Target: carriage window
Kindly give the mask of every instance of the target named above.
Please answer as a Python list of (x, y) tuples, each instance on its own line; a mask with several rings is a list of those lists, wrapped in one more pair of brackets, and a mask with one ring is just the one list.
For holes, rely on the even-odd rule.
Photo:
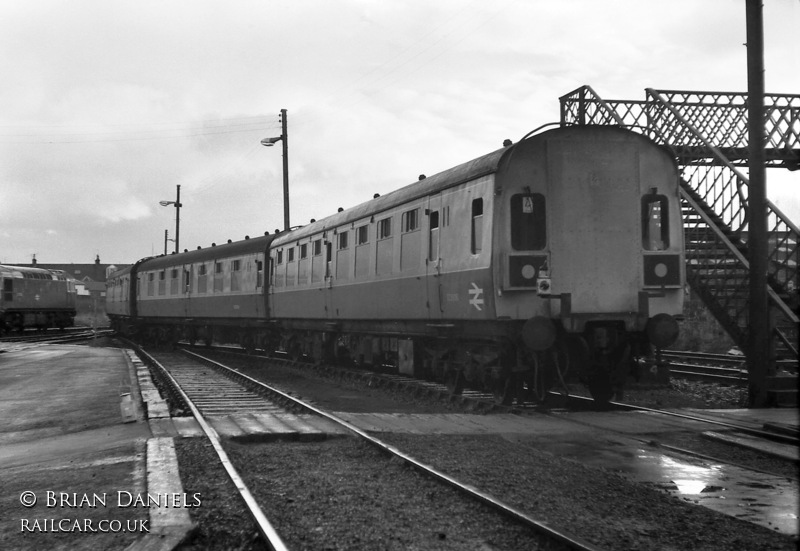
[(278, 250), (277, 253), (277, 261), (276, 259), (277, 264), (282, 264), (283, 262), (283, 250)]
[(482, 249), (483, 229), (483, 198), (472, 200), (471, 227), (471, 253), (476, 254), (480, 253)]
[(642, 242), (644, 250), (666, 250), (669, 246), (668, 207), (668, 202), (666, 196), (654, 194), (645, 195), (642, 199)]
[(368, 225), (364, 225), (356, 228), (356, 245), (360, 245), (368, 243)]
[(302, 244), (300, 247), (300, 258), (305, 260), (308, 256), (308, 248), (307, 244)]
[(256, 285), (257, 288), (261, 288), (263, 285), (263, 261), (257, 260), (256, 263), (257, 276)]
[(346, 249), (348, 246), (348, 233), (349, 232), (345, 231), (339, 234), (338, 235), (338, 245), (337, 250)]
[(322, 239), (318, 239), (313, 242), (313, 255), (316, 256), (320, 256), (322, 253)]
[(287, 262), (293, 262), (295, 258), (295, 247), (290, 247), (287, 251)]
[(541, 194), (535, 193), (533, 194), (519, 194), (511, 196), (511, 243), (514, 250), (543, 250), (546, 245), (546, 222), (545, 197)]
[(386, 238), (391, 237), (391, 218), (386, 218), (378, 221), (378, 239), (382, 239)]
[(402, 218), (402, 228), (403, 232), (410, 232), (418, 229), (419, 225), (419, 209), (414, 209), (403, 213)]

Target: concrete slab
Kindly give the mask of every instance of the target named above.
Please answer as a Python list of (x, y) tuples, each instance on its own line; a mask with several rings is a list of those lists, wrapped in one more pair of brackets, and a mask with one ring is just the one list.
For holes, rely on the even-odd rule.
[(755, 429), (762, 430), (765, 424), (769, 423), (785, 425), (797, 428), (800, 423), (800, 419), (797, 408), (771, 408), (767, 409), (727, 409), (705, 410), (690, 409), (683, 411), (695, 415), (725, 422), (733, 422), (745, 425)]
[(41, 345), (0, 354), (0, 526), (0, 549), (49, 549), (53, 548), (124, 549), (148, 531), (149, 519), (146, 509), (121, 506), (118, 500), (119, 492), (138, 494), (146, 492), (144, 443), (151, 436), (148, 424), (135, 420), (137, 414), (131, 399), (135, 378), (120, 350), (71, 345)]
[(800, 458), (800, 450), (795, 446), (774, 442), (767, 441), (747, 435), (734, 433), (730, 434), (725, 434), (712, 431), (702, 433), (704, 437), (733, 445), (758, 451), (779, 457), (791, 461), (798, 461)]

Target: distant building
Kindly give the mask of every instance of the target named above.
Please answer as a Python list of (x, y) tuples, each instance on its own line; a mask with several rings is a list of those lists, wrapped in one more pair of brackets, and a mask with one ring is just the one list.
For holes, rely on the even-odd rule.
[(32, 263), (8, 263), (12, 265), (26, 267), (35, 267), (54, 270), (61, 270), (67, 273), (68, 277), (76, 280), (76, 285), (79, 296), (86, 296), (105, 297), (105, 284), (110, 273), (127, 266), (128, 265), (102, 264), (98, 254), (93, 264), (78, 264), (74, 263), (64, 264), (43, 263), (38, 261), (34, 256)]

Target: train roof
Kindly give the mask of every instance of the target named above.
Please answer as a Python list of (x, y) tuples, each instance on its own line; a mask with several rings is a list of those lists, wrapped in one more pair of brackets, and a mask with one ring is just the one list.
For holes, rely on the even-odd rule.
[(414, 200), (489, 174), (496, 172), (502, 156), (515, 146), (508, 146), (423, 179), (386, 194), (286, 233), (277, 234), (273, 246), (277, 246), (336, 227), (360, 220)]
[(204, 248), (180, 253), (145, 258), (136, 263), (133, 267), (115, 272), (111, 277), (118, 277), (135, 269), (138, 271), (163, 269), (186, 264), (231, 257), (265, 251), (277, 234), (261, 236)]
[(4, 275), (7, 277), (23, 278), (42, 279), (58, 279), (60, 275), (62, 279), (66, 278), (62, 271), (55, 271), (42, 268), (26, 267), (6, 265), (0, 265), (0, 275)]
[(594, 132), (598, 131), (608, 133), (624, 133), (648, 142), (670, 154), (664, 147), (657, 144), (647, 137), (627, 129), (603, 125), (581, 126), (559, 126), (542, 131), (548, 125), (544, 125), (528, 134), (516, 143), (502, 148), (376, 198), (291, 231), (278, 234), (272, 246), (282, 246), (302, 238), (367, 218), (418, 198), (427, 196), (480, 177), (498, 172), (505, 160), (510, 160), (513, 151), (526, 146), (548, 135), (576, 132), (585, 132), (587, 128)]

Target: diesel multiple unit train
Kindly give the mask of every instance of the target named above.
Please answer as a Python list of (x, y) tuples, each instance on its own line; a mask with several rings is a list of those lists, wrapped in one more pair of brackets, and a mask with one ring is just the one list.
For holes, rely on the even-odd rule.
[(492, 390), (500, 403), (526, 398), (543, 399), (547, 390), (577, 376), (586, 383), (595, 399), (606, 402), (619, 390), (641, 357), (676, 340), (684, 293), (684, 256), (676, 163), (670, 153), (639, 134), (613, 127), (566, 127), (531, 133), (519, 142), (338, 213), (296, 229), (194, 251), (145, 259), (112, 275), (108, 283), (107, 310), (115, 330), (158, 342), (210, 340), (239, 344), (247, 349), (283, 350), (292, 356), (397, 368), (402, 373), (444, 381), (457, 394), (466, 384)]
[(68, 327), (72, 326), (76, 313), (76, 303), (77, 295), (75, 285), (63, 271), (38, 268), (0, 265), (0, 334), (11, 331), (21, 331), (26, 328)]

